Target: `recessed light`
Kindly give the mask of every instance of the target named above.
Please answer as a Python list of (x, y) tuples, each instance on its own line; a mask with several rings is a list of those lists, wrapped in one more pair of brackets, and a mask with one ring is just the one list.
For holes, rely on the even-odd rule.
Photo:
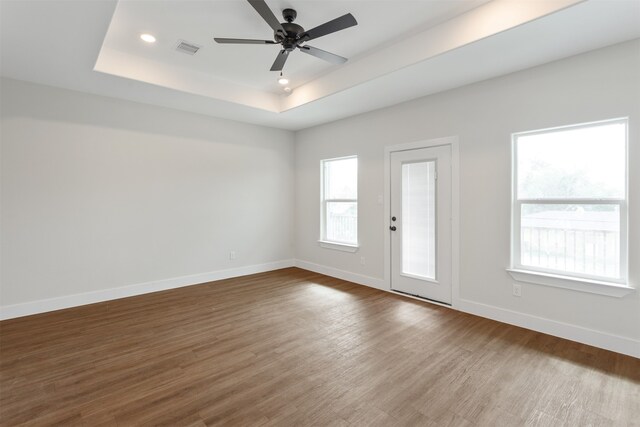
[(142, 40), (148, 43), (153, 43), (157, 40), (156, 39), (153, 35), (144, 33), (146, 34), (141, 34), (140, 37)]
[(291, 92), (292, 89), (289, 87), (285, 87), (284, 90), (286, 92)]

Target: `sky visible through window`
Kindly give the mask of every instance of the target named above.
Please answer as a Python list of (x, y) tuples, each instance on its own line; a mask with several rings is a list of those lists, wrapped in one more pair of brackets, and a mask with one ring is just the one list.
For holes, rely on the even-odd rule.
[(625, 198), (625, 155), (626, 127), (622, 122), (601, 125), (556, 131), (537, 134), (519, 136), (517, 141), (518, 199), (568, 198)]
[(326, 199), (357, 199), (357, 158), (348, 158), (329, 161), (325, 162), (325, 172), (326, 182), (325, 195)]

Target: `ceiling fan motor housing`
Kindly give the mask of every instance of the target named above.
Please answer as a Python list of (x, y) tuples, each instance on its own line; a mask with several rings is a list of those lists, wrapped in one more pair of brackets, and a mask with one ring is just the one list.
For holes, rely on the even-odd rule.
[(293, 23), (297, 15), (296, 11), (292, 9), (284, 9), (282, 13), (286, 22), (282, 23), (281, 24), (286, 33), (284, 35), (278, 32), (274, 32), (274, 37), (275, 41), (282, 44), (284, 50), (290, 51), (294, 50), (299, 42), (299, 38), (304, 32), (304, 28), (297, 24)]

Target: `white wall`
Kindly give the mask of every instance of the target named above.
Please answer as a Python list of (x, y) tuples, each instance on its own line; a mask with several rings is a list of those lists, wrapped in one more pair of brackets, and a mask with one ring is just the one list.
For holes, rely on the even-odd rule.
[[(89, 299), (78, 299), (79, 303), (123, 294), (99, 293), (112, 288), (194, 275), (176, 285), (219, 276), (209, 273), (234, 268), (240, 273), (253, 270), (245, 267), (293, 259), (293, 133), (103, 97), (2, 79), (1, 178), (1, 223), (2, 272), (0, 290), (1, 306), (6, 306), (90, 292), (99, 292)], [(237, 251), (237, 260), (229, 261), (229, 250)]]
[[(634, 41), (303, 131), (293, 133), (5, 79), (1, 81), (1, 263), (0, 304), (3, 309), (28, 306), (4, 316), (77, 304), (156, 289), (155, 283), (170, 287), (288, 265), (294, 256), (306, 267), (320, 267), (327, 272), (384, 288), (384, 213), (377, 197), (383, 194), (384, 146), (455, 135), (460, 138), (461, 243), (460, 297), (482, 314), (507, 321), (528, 315), (523, 325), (553, 333), (564, 324), (566, 332), (557, 334), (640, 356), (640, 291), (620, 299), (534, 285), (524, 285), (522, 299), (511, 296), (512, 280), (504, 270), (509, 265), (510, 134), (514, 132), (626, 116), (630, 117), (630, 276), (634, 285), (640, 286), (640, 143), (640, 41)], [(354, 254), (319, 248), (319, 160), (354, 154), (359, 155), (360, 250)], [(624, 346), (609, 345), (608, 337), (621, 338)], [(229, 261), (229, 250), (237, 251), (237, 260)], [(38, 306), (37, 300), (62, 301)], [(89, 293), (91, 298), (68, 298)], [(111, 293), (112, 288), (132, 290)]]
[[(640, 287), (640, 181), (640, 42), (636, 40), (513, 74), (298, 132), (296, 139), (296, 256), (300, 260), (337, 270), (342, 275), (358, 274), (365, 276), (361, 281), (388, 287), (382, 280), (384, 269), (384, 211), (377, 199), (383, 192), (384, 146), (456, 135), (460, 138), (460, 258), (460, 297), (478, 307), (513, 317), (511, 311), (528, 315), (529, 323), (550, 320), (558, 327), (567, 324), (574, 330), (592, 336), (618, 336), (640, 356), (640, 291), (620, 299), (524, 283), (521, 298), (512, 297), (512, 279), (504, 269), (509, 265), (510, 193), (510, 133), (626, 116), (630, 119), (630, 275), (632, 283)], [(319, 163), (321, 159), (354, 154), (359, 156), (359, 223), (360, 251), (352, 254), (319, 247)], [(366, 257), (366, 265), (359, 264), (362, 256)]]

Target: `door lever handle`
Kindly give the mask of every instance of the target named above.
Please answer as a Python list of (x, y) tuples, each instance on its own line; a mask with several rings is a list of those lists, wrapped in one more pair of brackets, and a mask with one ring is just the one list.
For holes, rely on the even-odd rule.
[(396, 229), (396, 226), (391, 226), (389, 227), (391, 231), (396, 231), (397, 227)]

